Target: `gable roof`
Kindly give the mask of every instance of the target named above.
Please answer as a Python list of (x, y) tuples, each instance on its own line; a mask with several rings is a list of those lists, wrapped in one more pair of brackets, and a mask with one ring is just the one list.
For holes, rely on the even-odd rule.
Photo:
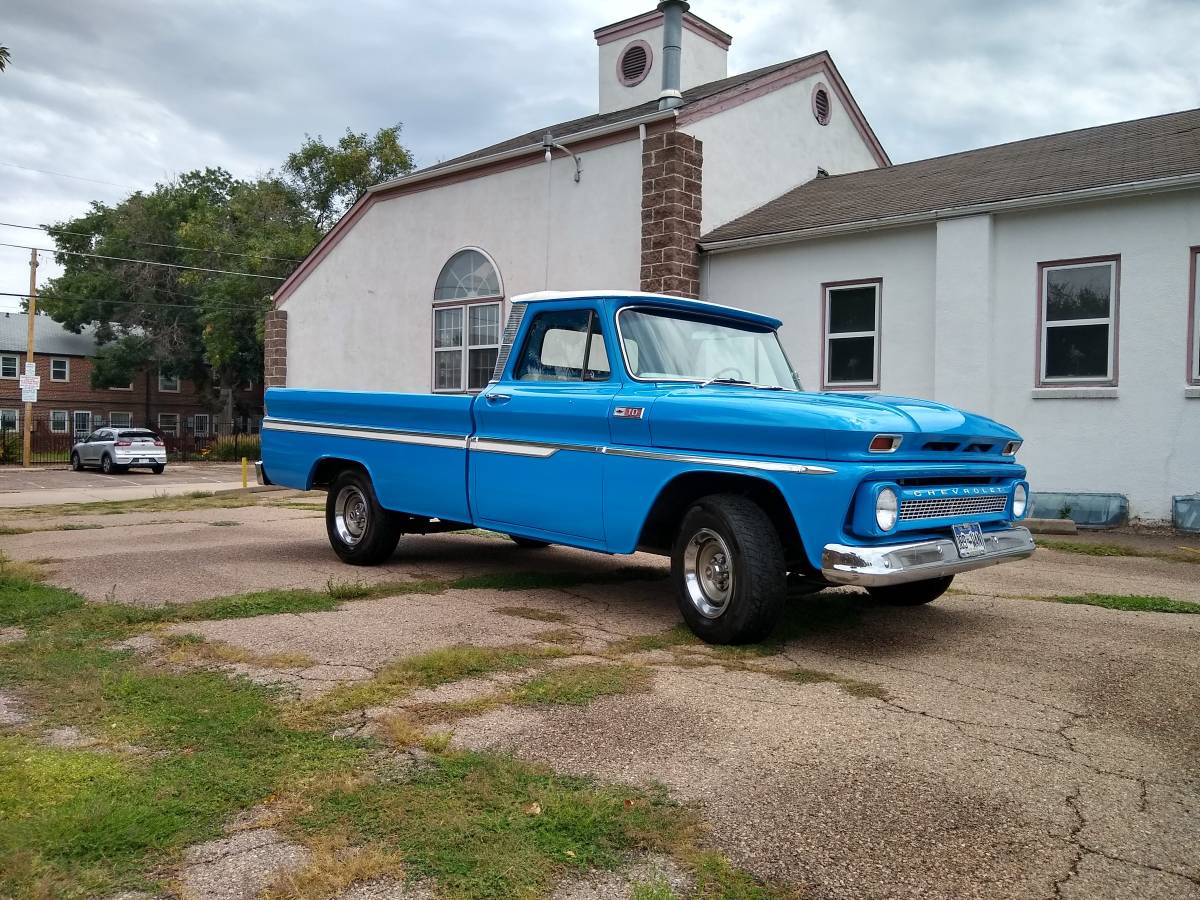
[(1126, 185), (1142, 190), (1165, 186), (1167, 180), (1200, 174), (1200, 109), (1048, 135), (889, 167), (814, 179), (701, 237), (704, 249), (717, 249), (732, 242), (755, 243), (793, 239), (833, 229), (847, 231), (927, 220), (979, 205), (1045, 198), (1049, 202), (1060, 202), (1087, 191)]
[[(73, 333), (45, 315), (36, 315), (34, 321), (35, 341), (35, 353), (51, 355), (83, 357), (92, 357), (96, 354), (95, 326), (85, 326), (81, 334)], [(0, 351), (25, 353), (27, 344), (28, 317), (26, 313), (11, 313), (0, 313)]]

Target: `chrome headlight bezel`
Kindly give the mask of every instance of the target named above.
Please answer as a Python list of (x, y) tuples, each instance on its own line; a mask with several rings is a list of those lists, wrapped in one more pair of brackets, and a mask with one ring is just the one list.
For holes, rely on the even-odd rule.
[(1012, 513), (1014, 518), (1019, 519), (1024, 518), (1027, 514), (1029, 510), (1029, 489), (1027, 483), (1023, 482), (1018, 482), (1013, 489), (1011, 504)]

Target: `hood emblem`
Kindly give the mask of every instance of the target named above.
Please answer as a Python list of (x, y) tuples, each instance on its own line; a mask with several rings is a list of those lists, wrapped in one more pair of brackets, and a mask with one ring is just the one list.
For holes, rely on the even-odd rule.
[(636, 419), (642, 419), (644, 412), (644, 407), (622, 406), (614, 407), (613, 416), (617, 418)]

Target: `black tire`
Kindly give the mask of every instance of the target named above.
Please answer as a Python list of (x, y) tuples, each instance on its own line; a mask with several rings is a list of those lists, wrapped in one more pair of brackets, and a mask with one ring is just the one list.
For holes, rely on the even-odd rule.
[(513, 543), (520, 548), (525, 549), (542, 549), (550, 546), (549, 542), (510, 535), (509, 536)]
[(165, 464), (155, 464), (151, 466), (151, 470), (154, 474), (159, 475), (163, 474), (165, 470)]
[(951, 585), (954, 575), (944, 577), (890, 586), (872, 587), (867, 589), (872, 598), (882, 604), (892, 606), (914, 606), (930, 603), (944, 594)]
[(124, 473), (129, 468), (116, 465), (109, 454), (105, 453), (102, 457), (100, 466), (102, 473), (108, 475)]
[(72, 452), (70, 458), (70, 467), (72, 471), (78, 472), (84, 469), (80, 456), (77, 452)]
[[(734, 494), (720, 494), (702, 498), (685, 514), (673, 547), (671, 572), (682, 617), (697, 636), (713, 645), (751, 643), (765, 638), (777, 624), (786, 601), (787, 577), (783, 548), (774, 525), (762, 508), (748, 498)], [(706, 570), (712, 577), (701, 577)]]
[(397, 518), (379, 504), (369, 476), (361, 470), (349, 469), (340, 473), (329, 487), (326, 508), (327, 532), (331, 546), (340, 559), (348, 564), (365, 566), (376, 565), (388, 559), (396, 549), (401, 533)]

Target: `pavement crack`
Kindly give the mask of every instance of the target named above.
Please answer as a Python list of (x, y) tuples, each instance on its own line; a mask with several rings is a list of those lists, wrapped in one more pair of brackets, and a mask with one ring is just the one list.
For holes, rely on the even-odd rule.
[(1066, 874), (1054, 883), (1054, 898), (1062, 898), (1065, 886), (1079, 874), (1079, 868), (1085, 855), (1085, 848), (1080, 844), (1079, 837), (1087, 823), (1082, 811), (1079, 806), (1080, 790), (1077, 786), (1065, 799), (1065, 804), (1071, 812), (1074, 820), (1066, 839), (1067, 843), (1074, 847), (1076, 851)]

